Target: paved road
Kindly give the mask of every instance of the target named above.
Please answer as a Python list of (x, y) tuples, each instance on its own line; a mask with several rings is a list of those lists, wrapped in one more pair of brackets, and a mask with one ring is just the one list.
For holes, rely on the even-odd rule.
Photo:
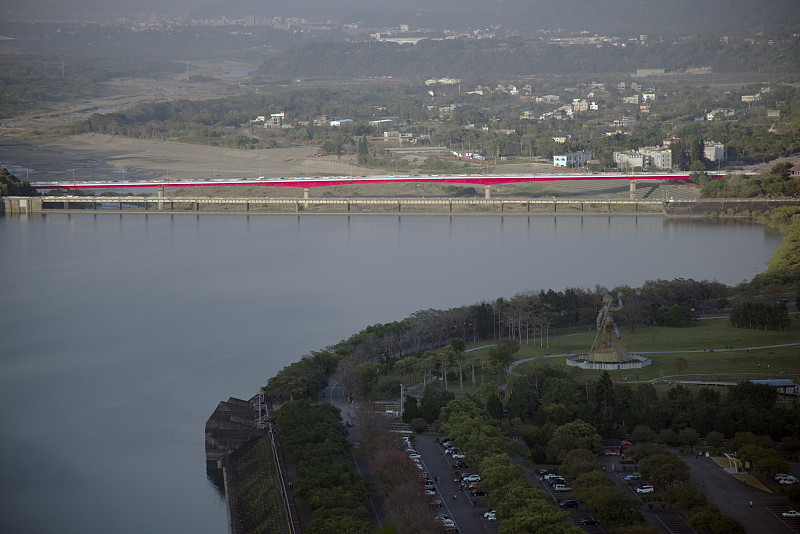
[[(385, 497), (378, 481), (372, 477), (365, 459), (360, 454), (354, 454), (354, 459), (357, 471), (374, 490), (369, 502), (368, 511), (372, 522), (380, 528), (391, 520), (385, 501)], [(328, 400), (341, 410), (343, 421), (355, 422), (355, 409), (345, 402), (342, 388), (334, 381), (331, 386), (320, 393), (319, 400)], [(351, 427), (348, 440), (354, 443), (359, 441), (360, 437), (354, 427)]]
[[(682, 458), (690, 465), (690, 484), (705, 493), (709, 500), (718, 506), (723, 514), (741, 521), (749, 534), (774, 534), (800, 532), (789, 527), (787, 522), (780, 517), (780, 513), (789, 509), (785, 496), (765, 492), (750, 486), (725, 472), (718, 464), (709, 458), (698, 458), (683, 456)], [(750, 509), (750, 502), (754, 503)]]

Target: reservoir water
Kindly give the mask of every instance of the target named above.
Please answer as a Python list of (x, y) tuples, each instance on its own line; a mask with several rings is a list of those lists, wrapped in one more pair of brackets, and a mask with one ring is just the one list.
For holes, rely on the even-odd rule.
[(735, 284), (761, 271), (781, 239), (755, 224), (637, 217), (253, 216), (84, 214), (0, 219), (0, 278), (3, 288), (0, 316), (0, 452), (4, 455), (0, 491), (0, 532), (54, 533), (79, 532), (224, 534), (227, 528), (224, 505), (205, 474), (204, 423), (219, 402), (231, 396), (248, 399), (279, 369), (312, 350), (326, 347), (374, 323), (396, 321), (424, 308), (446, 309), (530, 290), (642, 284), (645, 280), (682, 278), (706, 279)]

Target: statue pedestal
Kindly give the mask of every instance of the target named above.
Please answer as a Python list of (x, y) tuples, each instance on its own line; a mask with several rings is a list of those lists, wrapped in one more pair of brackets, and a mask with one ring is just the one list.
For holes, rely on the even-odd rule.
[(632, 360), (625, 345), (620, 339), (613, 339), (610, 347), (605, 346), (605, 343), (599, 343), (600, 346), (596, 347), (585, 356), (587, 360), (598, 362), (626, 362)]

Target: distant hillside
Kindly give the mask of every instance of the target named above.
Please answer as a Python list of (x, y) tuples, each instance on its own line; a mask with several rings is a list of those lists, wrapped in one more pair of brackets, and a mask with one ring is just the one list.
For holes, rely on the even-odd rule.
[(767, 3), (741, 0), (614, 0), (599, 2), (588, 0), (497, 0), (489, 2), (482, 0), (364, 0), (333, 1), (311, 0), (218, 0), (194, 11), (191, 16), (199, 18), (224, 16), (243, 17), (250, 14), (259, 17), (304, 17), (310, 21), (360, 22), (367, 26), (397, 26), (407, 23), (412, 29), (417, 27), (440, 29), (486, 28), (497, 24), (532, 35), (538, 30), (564, 29), (570, 31), (587, 30), (593, 33), (613, 32), (629, 34), (649, 33), (684, 34), (702, 32), (754, 32), (762, 29), (796, 31), (800, 20), (800, 11), (796, 0), (774, 0)]
[(742, 42), (723, 45), (715, 39), (694, 39), (641, 45), (635, 44), (624, 48), (608, 46), (598, 48), (587, 46), (546, 46), (535, 40), (502, 41), (498, 40), (466, 40), (422, 41), (413, 46), (382, 42), (364, 43), (313, 43), (281, 52), (261, 65), (257, 73), (268, 78), (304, 78), (324, 76), (343, 77), (387, 76), (413, 78), (421, 78), (449, 76), (470, 80), (546, 73), (559, 74), (578, 73), (631, 73), (642, 68), (663, 68), (669, 71), (680, 71), (694, 67), (710, 67), (716, 72), (757, 72), (800, 73), (800, 38), (773, 44), (749, 44)]

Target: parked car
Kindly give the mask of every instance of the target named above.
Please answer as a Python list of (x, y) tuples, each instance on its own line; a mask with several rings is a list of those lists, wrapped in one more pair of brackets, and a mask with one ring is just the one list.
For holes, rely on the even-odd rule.
[(794, 484), (798, 482), (797, 478), (791, 477), (793, 478), (786, 478), (779, 480), (779, 484), (784, 485), (789, 485)]
[(635, 480), (640, 480), (641, 478), (641, 474), (639, 473), (632, 473), (630, 474), (625, 476), (623, 479), (625, 482), (630, 483)]
[(490, 515), (494, 515), (496, 514), (496, 510), (490, 510), (482, 514), (485, 516), (483, 517), (488, 517)]
[(573, 489), (572, 488), (565, 484), (556, 484), (553, 489), (557, 492), (569, 492)]
[(481, 481), (481, 477), (479, 475), (475, 474), (467, 474), (466, 476), (462, 476), (462, 480), (466, 482), (472, 482)]
[(472, 495), (475, 496), (483, 496), (487, 495), (487, 493), (481, 489), (476, 489), (472, 490)]
[(455, 466), (460, 469), (467, 468), (469, 467), (469, 464), (463, 460), (458, 460), (455, 462)]
[(782, 517), (789, 518), (800, 518), (800, 512), (796, 511), (797, 510), (790, 509), (789, 511), (781, 513)]
[(654, 487), (651, 485), (644, 485), (636, 488), (635, 491), (639, 494), (645, 494), (654, 493)]
[(593, 518), (585, 518), (578, 521), (579, 526), (580, 525), (598, 525), (599, 521)]
[(431, 506), (440, 507), (444, 506), (443, 505), (443, 503), (442, 499), (438, 498), (435, 498), (430, 501)]
[(578, 507), (578, 502), (575, 500), (569, 499), (560, 502), (559, 505), (562, 508), (574, 508)]
[(562, 477), (558, 476), (560, 477), (553, 477), (548, 480), (549, 484), (553, 486), (561, 484), (565, 485), (567, 484), (566, 480)]

